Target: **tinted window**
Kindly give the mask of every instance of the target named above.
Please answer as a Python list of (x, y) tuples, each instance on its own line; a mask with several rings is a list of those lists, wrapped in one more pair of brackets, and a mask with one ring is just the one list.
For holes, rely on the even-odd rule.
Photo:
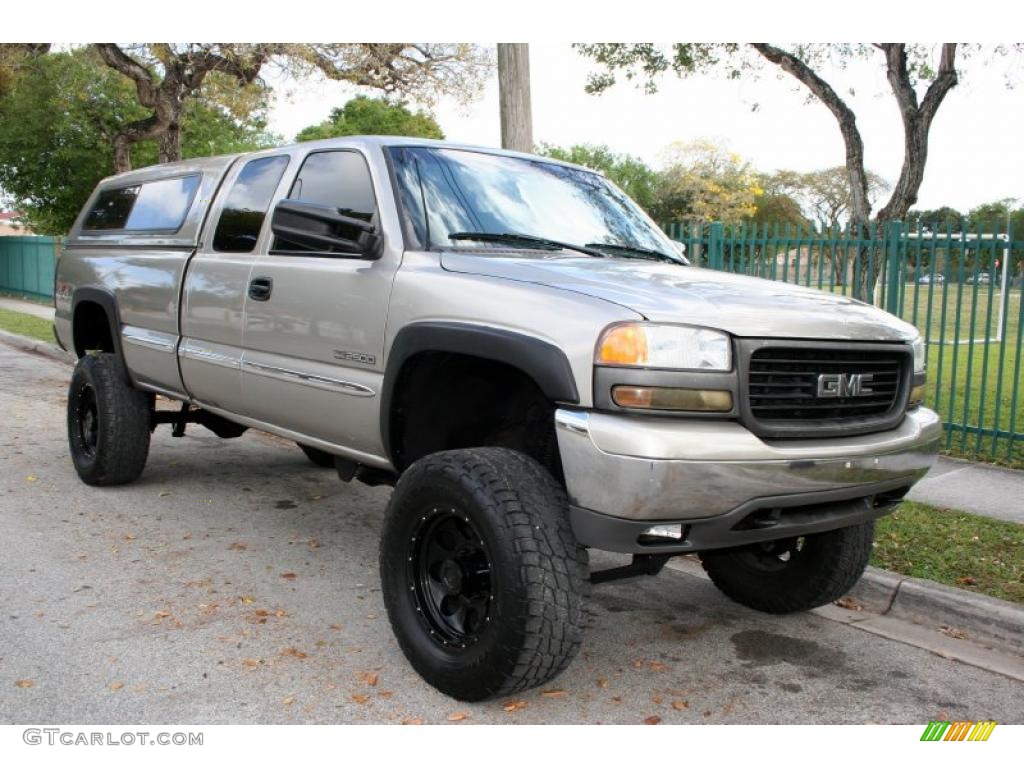
[[(343, 215), (368, 221), (372, 220), (375, 210), (375, 200), (369, 170), (363, 157), (359, 153), (350, 151), (331, 151), (310, 154), (304, 162), (287, 198), (337, 208)], [(276, 241), (274, 247), (294, 251), (309, 250), (295, 244)]]
[(197, 175), (144, 183), (141, 187), (124, 228), (128, 230), (166, 230), (175, 231), (180, 228), (191, 205), (201, 178)]
[(109, 189), (101, 192), (86, 218), (83, 229), (88, 230), (116, 230), (123, 229), (134, 204), (139, 191), (139, 186), (132, 186), (115, 189)]
[(216, 251), (243, 253), (251, 252), (255, 246), (264, 220), (275, 190), (289, 162), (287, 155), (255, 159), (247, 163), (237, 178), (226, 200), (215, 231), (213, 246)]

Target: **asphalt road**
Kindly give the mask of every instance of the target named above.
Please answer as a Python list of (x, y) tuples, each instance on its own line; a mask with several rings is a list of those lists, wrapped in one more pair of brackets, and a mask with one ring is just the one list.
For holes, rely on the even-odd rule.
[(706, 581), (679, 572), (595, 587), (583, 651), (570, 670), (543, 690), (480, 705), (463, 705), (432, 690), (411, 670), (391, 635), (380, 595), (376, 566), (378, 533), (389, 490), (339, 482), (331, 471), (315, 469), (292, 444), (251, 432), (236, 440), (220, 440), (198, 426), (178, 440), (159, 427), (144, 476), (133, 485), (114, 489), (92, 489), (78, 481), (66, 452), (64, 414), (68, 367), (0, 345), (0, 526), (6, 543), (0, 561), (0, 721), (7, 723), (395, 723), (410, 721), (480, 723), (639, 723), (656, 716), (666, 723), (925, 723), (932, 718), (1024, 722), (1024, 684), (812, 614), (771, 618), (732, 604)]

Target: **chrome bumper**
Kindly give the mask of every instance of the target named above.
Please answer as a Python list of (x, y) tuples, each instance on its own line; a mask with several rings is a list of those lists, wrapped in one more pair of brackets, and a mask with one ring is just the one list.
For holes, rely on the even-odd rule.
[(935, 462), (942, 423), (935, 412), (920, 407), (908, 413), (898, 428), (882, 433), (835, 439), (763, 441), (736, 422), (671, 418), (643, 418), (565, 409), (556, 410), (556, 430), (570, 503), (575, 510), (632, 521), (698, 521), (753, 507), (754, 502), (764, 501), (767, 507), (774, 496), (787, 499), (780, 506), (810, 505), (907, 488), (923, 476)]

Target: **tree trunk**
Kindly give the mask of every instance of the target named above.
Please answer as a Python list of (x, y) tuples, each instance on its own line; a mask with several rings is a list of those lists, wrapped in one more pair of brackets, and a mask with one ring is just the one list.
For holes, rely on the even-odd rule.
[(524, 43), (499, 43), (497, 47), (497, 56), (501, 126), (501, 142), (503, 148), (524, 152), (533, 152), (532, 121), (528, 45)]
[(159, 148), (158, 157), (160, 163), (172, 162), (177, 161), (182, 159), (181, 141), (181, 129), (179, 121), (175, 120), (169, 124), (162, 134), (159, 135), (158, 142)]

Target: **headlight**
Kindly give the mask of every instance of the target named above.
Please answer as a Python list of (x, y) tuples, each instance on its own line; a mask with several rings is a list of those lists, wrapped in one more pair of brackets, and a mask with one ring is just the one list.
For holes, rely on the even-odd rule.
[(919, 335), (912, 343), (914, 367), (914, 373), (924, 373), (926, 366), (926, 347), (923, 339)]
[(635, 367), (718, 371), (727, 371), (731, 369), (731, 346), (729, 336), (721, 331), (690, 326), (641, 323), (623, 323), (611, 326), (604, 331), (597, 345), (596, 364)]

